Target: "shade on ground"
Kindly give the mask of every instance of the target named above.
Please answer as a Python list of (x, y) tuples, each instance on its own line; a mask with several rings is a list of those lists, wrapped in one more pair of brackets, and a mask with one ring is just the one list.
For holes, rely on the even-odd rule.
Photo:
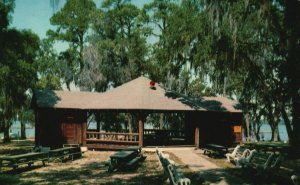
[(228, 170), (219, 167), (215, 164), (211, 162), (197, 154), (195, 153), (199, 152), (203, 152), (200, 150), (194, 151), (196, 150), (189, 148), (185, 148), (187, 149), (178, 150), (174, 150), (170, 151), (184, 163), (189, 167), (189, 169), (195, 172), (198, 172), (200, 177), (206, 181), (204, 182), (206, 182), (213, 185), (215, 184), (222, 185), (234, 185), (232, 184), (241, 185), (247, 185), (252, 183), (249, 183), (243, 182), (243, 180), (234, 175), (231, 174), (226, 171)]

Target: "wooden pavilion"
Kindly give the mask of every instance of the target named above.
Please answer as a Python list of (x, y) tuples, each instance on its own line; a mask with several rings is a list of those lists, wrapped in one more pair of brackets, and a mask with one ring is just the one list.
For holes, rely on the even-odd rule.
[[(157, 84), (153, 86), (150, 79), (142, 76), (104, 93), (88, 92), (55, 91), (49, 90), (35, 90), (32, 103), (35, 113), (35, 140), (37, 145), (49, 146), (54, 148), (62, 146), (64, 144), (77, 144), (91, 148), (117, 149), (129, 146), (145, 146), (144, 141), (148, 138), (184, 138), (187, 143), (198, 147), (203, 144), (210, 143), (229, 145), (236, 142), (240, 142), (242, 138), (242, 112), (238, 108), (237, 102), (224, 97), (188, 97), (172, 92), (167, 91)], [(87, 130), (87, 123), (88, 117), (92, 111), (133, 113), (137, 117), (138, 125), (138, 132), (134, 133), (106, 132), (92, 131)], [(185, 115), (185, 129), (180, 131), (147, 129), (144, 128), (144, 124), (147, 114), (154, 113), (181, 113)]]

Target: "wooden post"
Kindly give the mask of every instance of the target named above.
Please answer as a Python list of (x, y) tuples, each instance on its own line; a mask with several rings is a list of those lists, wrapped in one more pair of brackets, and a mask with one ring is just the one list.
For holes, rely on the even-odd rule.
[(197, 125), (195, 128), (195, 147), (198, 148), (199, 148), (199, 138), (200, 134), (199, 136), (200, 132), (199, 134), (199, 128)]
[(194, 130), (193, 123), (193, 122), (191, 118), (191, 113), (185, 113), (185, 138), (188, 145), (190, 145), (194, 144), (194, 139), (195, 141), (194, 137), (193, 128)]
[(143, 147), (143, 139), (144, 125), (142, 121), (143, 120), (139, 120), (138, 124), (139, 128), (139, 146), (142, 147)]
[(82, 136), (82, 145), (85, 146), (86, 146), (86, 127), (87, 123), (86, 122), (88, 121), (83, 121), (81, 130)]
[(35, 117), (35, 146), (38, 146), (40, 141), (39, 133), (41, 132), (39, 131), (40, 125), (40, 121), (38, 115), (38, 110), (40, 110), (36, 107), (35, 107), (34, 111), (35, 115), (34, 113)]

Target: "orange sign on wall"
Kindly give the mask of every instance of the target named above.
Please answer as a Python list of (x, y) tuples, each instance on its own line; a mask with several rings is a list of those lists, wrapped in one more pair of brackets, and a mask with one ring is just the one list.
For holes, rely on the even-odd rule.
[(233, 127), (234, 133), (241, 133), (242, 131), (242, 127), (240, 126), (235, 126)]

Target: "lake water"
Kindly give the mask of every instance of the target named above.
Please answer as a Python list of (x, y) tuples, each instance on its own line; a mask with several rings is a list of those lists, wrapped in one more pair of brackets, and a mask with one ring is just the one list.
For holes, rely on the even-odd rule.
[[(31, 138), (35, 136), (35, 127), (29, 128), (27, 127), (25, 131), (26, 132), (26, 136), (27, 138)], [(10, 130), (11, 133), (15, 133), (19, 135), (20, 137), (20, 131), (21, 133), (20, 129), (21, 131), (20, 127), (12, 127)]]
[[(260, 136), (264, 135), (264, 140), (267, 141), (271, 139), (271, 129), (269, 125), (267, 124), (263, 124), (260, 130)], [(288, 140), (288, 136), (285, 125), (281, 122), (279, 125), (279, 134), (282, 141), (286, 141)]]
[[(25, 133), (26, 131), (26, 136), (27, 138), (31, 138), (35, 137), (35, 127), (32, 127), (28, 124), (26, 124), (26, 128)], [(20, 136), (21, 134), (20, 123), (14, 123), (11, 127), (10, 129), (10, 133), (14, 133), (19, 135)], [(3, 133), (0, 133), (0, 138), (3, 137)]]

